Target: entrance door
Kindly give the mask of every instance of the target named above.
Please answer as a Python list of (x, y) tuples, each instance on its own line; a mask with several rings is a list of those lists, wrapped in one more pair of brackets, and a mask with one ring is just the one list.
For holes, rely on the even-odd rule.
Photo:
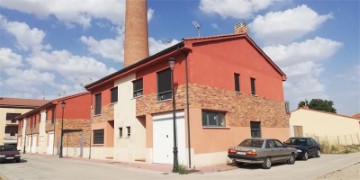
[(303, 133), (302, 126), (294, 126), (294, 136), (297, 137), (303, 137)]
[[(173, 148), (174, 144), (173, 127), (173, 114), (171, 113), (164, 114), (158, 115), (153, 116), (153, 162), (156, 163), (173, 164)], [(179, 164), (185, 164), (185, 129), (184, 116), (184, 112), (177, 112), (176, 115), (177, 136), (178, 158)]]
[(48, 135), (48, 141), (47, 150), (47, 154), (53, 154), (54, 144), (54, 132), (49, 132)]

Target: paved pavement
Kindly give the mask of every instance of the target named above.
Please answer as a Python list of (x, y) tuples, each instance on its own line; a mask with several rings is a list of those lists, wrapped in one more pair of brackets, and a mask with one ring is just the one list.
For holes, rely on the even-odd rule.
[[(298, 161), (293, 165), (283, 164), (275, 165), (269, 170), (262, 169), (257, 166), (246, 166), (242, 168), (238, 168), (234, 166), (217, 166), (198, 169), (198, 171), (190, 174), (184, 175), (175, 174), (171, 173), (171, 165), (139, 163), (123, 163), (109, 160), (105, 161), (74, 158), (66, 158), (60, 159), (55, 157), (25, 154), (24, 159), (21, 163), (10, 163), (0, 164), (0, 175), (7, 179), (23, 180), (42, 179), (86, 179), (90, 180), (95, 179), (168, 179), (204, 179), (208, 180), (223, 179), (277, 179), (290, 179), (294, 180), (299, 179), (313, 179), (355, 164), (360, 162), (360, 153), (354, 153), (352, 154), (330, 155), (324, 155), (320, 158), (313, 158), (306, 161)], [(358, 177), (353, 178), (358, 180)]]

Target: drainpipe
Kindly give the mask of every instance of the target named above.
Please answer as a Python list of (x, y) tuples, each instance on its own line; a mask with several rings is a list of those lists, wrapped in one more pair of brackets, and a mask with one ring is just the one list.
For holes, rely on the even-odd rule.
[(54, 153), (55, 143), (56, 137), (55, 139), (56, 135), (55, 136), (56, 128), (56, 106), (55, 106), (53, 111), (51, 112), (55, 113), (51, 115), (54, 116), (51, 118), (54, 118), (54, 126), (53, 124), (54, 128), (53, 145), (53, 149), (52, 147), (53, 150), (52, 155), (54, 155), (55, 151)]
[(184, 56), (185, 56), (185, 60), (186, 80), (186, 106), (187, 112), (186, 116), (187, 120), (188, 138), (188, 146), (189, 162), (189, 168), (191, 168), (191, 148), (190, 127), (190, 123), (189, 100), (189, 90), (188, 73), (188, 61), (187, 57), (189, 53), (187, 52), (183, 52)]
[(91, 151), (92, 147), (91, 149), (92, 145), (91, 141), (92, 137), (92, 117), (93, 101), (93, 97), (91, 92), (90, 95), (91, 100), (90, 111), (90, 120), (89, 125), (90, 127), (89, 132), (90, 130), (89, 135), (90, 139), (89, 140), (89, 159), (91, 159)]

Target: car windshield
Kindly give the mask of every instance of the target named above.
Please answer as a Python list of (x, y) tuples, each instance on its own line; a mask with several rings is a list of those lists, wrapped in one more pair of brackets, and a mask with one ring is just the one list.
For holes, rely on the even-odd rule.
[(13, 146), (0, 146), (0, 151), (14, 151), (17, 149)]
[(248, 147), (252, 147), (261, 148), (263, 144), (264, 140), (258, 139), (247, 139), (245, 140), (239, 144), (239, 146)]
[(306, 139), (304, 138), (292, 138), (288, 139), (285, 143), (291, 145), (298, 145), (305, 146), (306, 144)]

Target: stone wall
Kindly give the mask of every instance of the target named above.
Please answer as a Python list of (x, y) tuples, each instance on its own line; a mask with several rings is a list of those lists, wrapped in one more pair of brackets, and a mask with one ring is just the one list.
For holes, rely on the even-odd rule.
[[(269, 128), (289, 128), (289, 118), (285, 111), (285, 105), (283, 101), (278, 101), (263, 97), (256, 97), (248, 94), (225, 90), (197, 84), (189, 84), (189, 98), (190, 108), (196, 108), (226, 112), (226, 119), (227, 127), (239, 127), (250, 126), (250, 121), (261, 121), (261, 126)], [(137, 98), (137, 116), (172, 111), (172, 100), (162, 101), (158, 102), (156, 92), (151, 94)], [(186, 97), (185, 86), (183, 85), (176, 88), (176, 109), (186, 109)]]

